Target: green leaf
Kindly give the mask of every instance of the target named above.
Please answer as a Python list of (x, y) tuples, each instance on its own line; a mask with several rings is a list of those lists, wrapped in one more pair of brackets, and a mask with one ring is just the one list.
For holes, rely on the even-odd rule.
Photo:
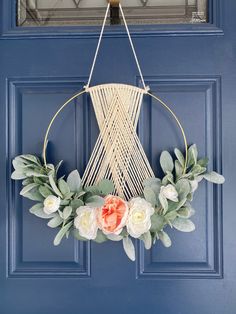
[(39, 193), (38, 188), (39, 187), (32, 189), (31, 191), (24, 194), (24, 197), (29, 199), (35, 201), (43, 202), (44, 201), (44, 197)]
[(39, 189), (40, 194), (45, 198), (46, 198), (50, 195), (53, 195), (53, 193), (50, 189), (45, 186), (40, 186)]
[(185, 199), (187, 196), (191, 191), (191, 186), (188, 180), (186, 179), (180, 179), (176, 184), (176, 189), (178, 193), (179, 197), (178, 196), (179, 200)]
[(11, 179), (16, 180), (22, 180), (27, 178), (26, 174), (23, 173), (17, 170), (15, 170), (11, 175)]
[(56, 184), (52, 175), (49, 175), (49, 181), (51, 186), (53, 190), (56, 194), (57, 195), (62, 198), (63, 198), (63, 197), (60, 191), (56, 185)]
[(114, 234), (110, 234), (106, 235), (108, 237), (106, 238), (112, 241), (118, 242), (122, 240), (123, 238), (123, 236)]
[(22, 182), (23, 187), (24, 186), (28, 185), (35, 182), (34, 181), (32, 178), (26, 178), (28, 179), (24, 179)]
[(144, 181), (143, 183), (144, 187), (151, 187), (153, 185), (159, 185), (161, 184), (161, 180), (157, 178), (152, 177), (150, 178), (149, 178), (145, 180)]
[(195, 214), (195, 210), (190, 206), (186, 206), (181, 208), (180, 208), (177, 213), (179, 217), (187, 219), (185, 218), (189, 218)]
[(156, 195), (152, 189), (150, 187), (146, 186), (144, 189), (144, 196), (147, 202), (149, 202), (154, 208), (156, 204)]
[(150, 231), (149, 231), (145, 233), (139, 238), (144, 242), (145, 249), (149, 250), (150, 248), (151, 250), (152, 244), (152, 239)]
[(57, 234), (54, 240), (54, 245), (57, 246), (59, 245), (62, 239), (67, 232), (70, 228), (72, 226), (73, 222), (72, 221), (66, 225), (60, 229), (60, 230)]
[(186, 203), (187, 199), (185, 198), (184, 198), (178, 202), (175, 202), (169, 201), (168, 208), (169, 213), (171, 211), (178, 210), (180, 208)]
[(47, 178), (47, 176), (35, 170), (27, 170), (25, 173), (27, 177), (38, 177)]
[(223, 184), (225, 182), (225, 178), (221, 175), (216, 172), (212, 171), (212, 172), (205, 174), (203, 176), (207, 181), (217, 184)]
[(87, 199), (85, 203), (86, 203), (86, 205), (93, 207), (100, 207), (104, 205), (104, 198), (94, 195), (96, 196), (92, 196)]
[(67, 184), (65, 180), (61, 179), (58, 181), (58, 185), (61, 192), (64, 196), (68, 195), (70, 193), (70, 189), (68, 184)]
[(165, 215), (165, 219), (169, 222), (172, 222), (177, 216), (178, 215), (176, 211), (174, 210), (173, 210), (169, 212)]
[(66, 206), (63, 211), (63, 216), (64, 220), (67, 220), (70, 216), (72, 212), (72, 207), (70, 206)]
[(181, 166), (184, 167), (185, 161), (184, 154), (183, 156), (182, 152), (177, 148), (176, 147), (174, 151), (177, 158)]
[(21, 155), (20, 157), (26, 160), (41, 166), (40, 160), (38, 159), (39, 158), (33, 155), (27, 154), (25, 155)]
[(93, 240), (97, 243), (102, 243), (107, 241), (107, 239), (106, 234), (105, 236), (101, 230), (98, 230), (97, 232), (97, 236), (95, 240)]
[(161, 194), (159, 194), (159, 200), (164, 211), (163, 210), (164, 215), (168, 210), (168, 202), (166, 198), (166, 197)]
[(193, 222), (191, 220), (178, 217), (173, 221), (173, 223), (172, 224), (174, 228), (182, 232), (191, 232), (195, 230), (195, 226)]
[(183, 173), (183, 168), (178, 160), (175, 160), (175, 173), (177, 180)]
[(76, 199), (74, 201), (73, 199), (70, 203), (70, 207), (71, 206), (73, 210), (75, 210), (80, 207), (83, 206), (84, 206), (84, 202), (82, 200)]
[(67, 179), (67, 183), (71, 192), (79, 192), (81, 185), (81, 178), (79, 172), (77, 170), (73, 170), (75, 171), (72, 171), (69, 175)]
[(164, 173), (171, 172), (173, 171), (174, 167), (173, 159), (172, 158), (168, 151), (163, 151), (160, 157), (160, 161), (161, 167)]
[(55, 216), (55, 214), (54, 213), (50, 215), (46, 214), (43, 210), (44, 206), (42, 203), (39, 203), (35, 205), (29, 209), (29, 212), (34, 215), (40, 218), (47, 219), (49, 219)]
[(172, 244), (171, 240), (169, 236), (166, 232), (162, 231), (160, 232), (158, 232), (158, 236), (161, 241), (166, 248), (167, 246), (167, 248), (171, 246)]
[(75, 229), (73, 231), (73, 235), (77, 240), (82, 241), (87, 241), (89, 240), (85, 238), (80, 235), (79, 230)]
[(114, 185), (113, 182), (107, 179), (103, 179), (102, 182), (101, 180), (97, 187), (99, 191), (102, 195), (107, 195), (113, 193), (114, 189)]
[(156, 232), (163, 229), (165, 222), (164, 217), (159, 215), (156, 213), (151, 216), (151, 226), (150, 230), (153, 232)]
[(196, 144), (193, 144), (193, 145), (189, 147), (188, 152), (188, 159), (187, 166), (189, 167), (195, 164), (197, 164), (197, 161), (198, 153)]
[(57, 213), (56, 216), (51, 219), (47, 224), (50, 228), (56, 228), (60, 226), (63, 222), (63, 220)]
[(209, 159), (207, 158), (202, 159), (198, 160), (197, 164), (198, 162), (198, 166), (199, 165), (202, 167), (206, 167), (208, 165), (209, 161)]
[(125, 237), (124, 239), (123, 237), (123, 247), (125, 252), (129, 258), (130, 260), (135, 261), (135, 249), (132, 241), (129, 237)]
[(61, 166), (63, 162), (63, 160), (62, 160), (56, 165), (55, 170), (56, 175), (57, 174), (59, 169)]
[(34, 183), (30, 183), (30, 184), (26, 186), (20, 191), (20, 195), (24, 196), (25, 194), (29, 192), (33, 189), (34, 189), (38, 187), (38, 184)]

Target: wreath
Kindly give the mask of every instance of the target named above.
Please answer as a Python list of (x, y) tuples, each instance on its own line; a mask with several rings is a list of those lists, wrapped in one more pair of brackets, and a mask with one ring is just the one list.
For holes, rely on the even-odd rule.
[(41, 159), (33, 155), (19, 155), (13, 161), (14, 172), (12, 174), (12, 180), (22, 180), (23, 188), (19, 194), (38, 203), (29, 209), (30, 213), (40, 218), (49, 220), (47, 224), (50, 228), (60, 228), (54, 240), (54, 245), (59, 245), (63, 237), (67, 237), (71, 234), (80, 241), (92, 240), (98, 243), (108, 241), (123, 241), (123, 247), (128, 257), (133, 261), (135, 260), (135, 249), (132, 239), (138, 239), (143, 241), (145, 248), (150, 249), (159, 239), (165, 247), (171, 247), (171, 240), (165, 229), (169, 226), (183, 232), (191, 232), (195, 230), (195, 226), (191, 219), (195, 212), (191, 204), (199, 183), (204, 179), (213, 183), (220, 184), (224, 183), (224, 177), (216, 172), (207, 172), (208, 158), (198, 159), (198, 152), (195, 144), (188, 148), (188, 157), (185, 170), (185, 157), (177, 147), (174, 151), (176, 157), (175, 161), (169, 152), (163, 151), (160, 157), (160, 165), (164, 174), (163, 178), (151, 178), (144, 181), (142, 194), (127, 201), (116, 195), (113, 195), (114, 185), (112, 181), (105, 179), (100, 181), (97, 185), (84, 187), (81, 183), (81, 177), (76, 169), (67, 176), (58, 177), (58, 171), (62, 162), (55, 166), (51, 164), (44, 165)]

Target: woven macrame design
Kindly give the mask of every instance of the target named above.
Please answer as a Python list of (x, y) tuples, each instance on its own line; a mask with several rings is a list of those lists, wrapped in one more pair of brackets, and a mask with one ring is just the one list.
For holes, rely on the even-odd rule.
[(114, 182), (115, 188), (114, 193), (127, 200), (142, 193), (144, 180), (154, 176), (153, 172), (136, 132), (143, 96), (145, 90), (133, 86), (121, 84), (106, 84), (89, 88), (89, 92), (91, 97), (97, 120), (100, 132), (93, 151), (83, 177), (83, 185), (88, 186), (96, 184), (102, 179), (110, 179)]

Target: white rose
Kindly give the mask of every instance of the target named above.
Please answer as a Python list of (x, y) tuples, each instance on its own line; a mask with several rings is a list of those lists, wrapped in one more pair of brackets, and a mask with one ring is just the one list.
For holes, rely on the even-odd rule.
[(130, 235), (135, 238), (139, 238), (144, 233), (148, 232), (151, 227), (151, 217), (154, 213), (154, 208), (145, 200), (139, 197), (135, 198), (133, 198), (129, 203), (129, 207), (130, 209), (128, 218), (127, 223), (127, 230)]
[(173, 185), (169, 184), (166, 186), (162, 186), (160, 192), (165, 198), (170, 200), (174, 202), (178, 202), (178, 193)]
[(79, 230), (79, 234), (83, 237), (89, 240), (95, 239), (97, 237), (98, 225), (97, 220), (96, 209), (88, 206), (81, 206), (76, 210), (77, 216), (74, 221), (75, 228)]
[(55, 212), (59, 209), (60, 203), (60, 197), (57, 197), (53, 195), (49, 195), (44, 201), (44, 207), (43, 209), (45, 213), (49, 215)]

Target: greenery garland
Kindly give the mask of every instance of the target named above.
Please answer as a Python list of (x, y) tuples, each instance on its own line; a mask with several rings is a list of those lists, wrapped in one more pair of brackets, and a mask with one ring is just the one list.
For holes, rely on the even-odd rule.
[(224, 183), (224, 177), (216, 172), (207, 172), (208, 158), (198, 159), (198, 153), (196, 145), (192, 145), (188, 150), (187, 168), (184, 172), (185, 159), (181, 151), (176, 148), (174, 151), (176, 160), (166, 151), (161, 152), (160, 164), (164, 174), (163, 179), (151, 178), (143, 182), (143, 194), (133, 198), (127, 202), (119, 197), (112, 194), (114, 189), (113, 183), (105, 179), (95, 186), (83, 187), (81, 183), (81, 178), (77, 170), (70, 173), (65, 180), (65, 176), (58, 178), (58, 170), (62, 162), (55, 166), (48, 163), (46, 168), (40, 159), (33, 155), (19, 155), (13, 161), (13, 166), (15, 170), (12, 174), (12, 180), (22, 180), (23, 187), (19, 195), (37, 202), (29, 211), (38, 217), (49, 220), (47, 225), (52, 228), (60, 228), (54, 240), (54, 245), (59, 245), (64, 236), (68, 238), (71, 233), (77, 239), (83, 241), (92, 240), (99, 243), (109, 240), (114, 241), (123, 241), (123, 246), (127, 255), (131, 260), (135, 261), (135, 249), (131, 238), (137, 238), (144, 242), (145, 249), (150, 249), (159, 239), (165, 247), (171, 247), (171, 240), (164, 229), (169, 226), (183, 232), (190, 232), (195, 230), (195, 225), (190, 219), (195, 212), (191, 205), (194, 193), (203, 179), (218, 184)]

